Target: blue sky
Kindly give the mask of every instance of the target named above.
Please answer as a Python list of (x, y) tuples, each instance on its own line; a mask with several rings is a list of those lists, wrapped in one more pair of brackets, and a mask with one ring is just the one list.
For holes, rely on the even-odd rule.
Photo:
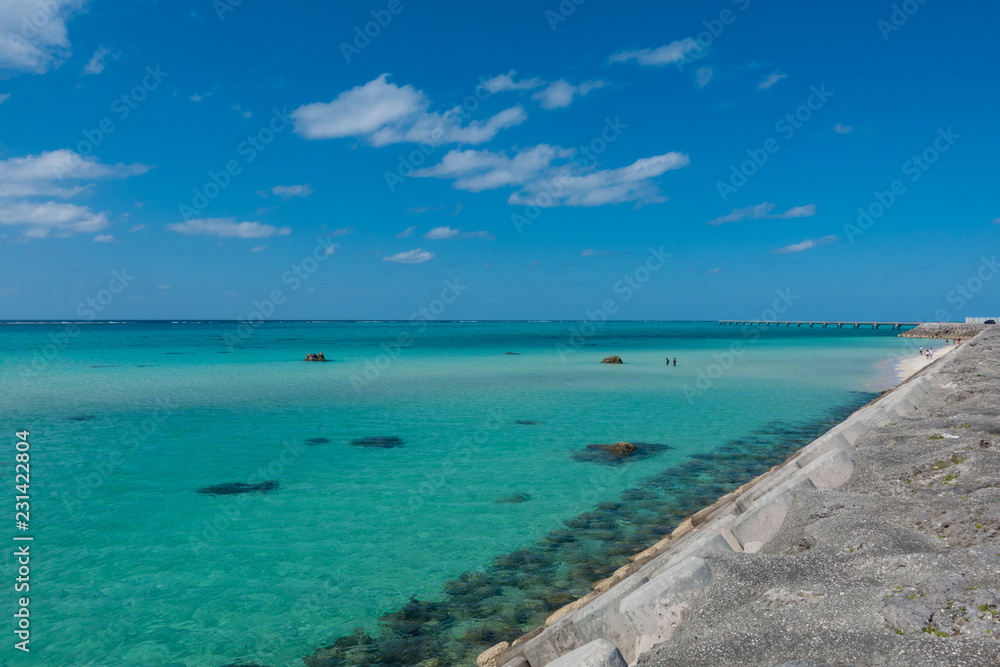
[[(993, 257), (1000, 228), (997, 196), (997, 53), (993, 34), (1000, 8), (978, 3), (971, 14), (937, 1), (823, 3), (748, 0), (683, 3), (573, 1), (481, 3), (400, 0), (359, 3), (160, 2), (9, 0), (0, 7), (0, 319), (72, 318), (124, 268), (127, 283), (100, 307), (99, 319), (246, 318), (278, 290), (281, 299), (270, 318), (405, 319), (457, 281), (462, 292), (440, 316), (447, 319), (583, 319), (613, 298), (618, 319), (758, 318), (782, 294), (792, 294), (787, 319), (956, 319), (998, 311)], [(648, 263), (660, 246), (670, 259)]]

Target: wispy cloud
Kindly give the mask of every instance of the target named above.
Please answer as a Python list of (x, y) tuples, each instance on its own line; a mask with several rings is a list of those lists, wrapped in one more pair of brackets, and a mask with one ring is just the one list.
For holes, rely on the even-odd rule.
[(825, 245), (831, 244), (837, 241), (838, 237), (834, 235), (830, 235), (815, 239), (808, 239), (796, 244), (789, 245), (779, 249), (771, 250), (772, 254), (789, 254), (801, 252)]
[(411, 226), (396, 235), (397, 238), (406, 238), (410, 236), (417, 228), (416, 226)]
[(454, 150), (445, 155), (438, 165), (415, 172), (414, 176), (453, 179), (455, 188), (474, 192), (505, 187), (520, 188), (509, 196), (508, 204), (553, 207), (564, 205), (584, 207), (627, 202), (654, 203), (665, 201), (653, 179), (668, 171), (689, 165), (689, 156), (675, 152), (638, 160), (628, 166), (616, 169), (598, 170), (580, 167), (569, 161), (575, 151), (543, 144), (517, 151), (512, 158), (505, 153), (486, 150)]
[(268, 246), (264, 245), (255, 245), (251, 250), (250, 252), (255, 253), (261, 252), (266, 250)]
[(417, 247), (416, 249), (404, 252), (401, 252), (391, 256), (382, 258), (382, 261), (407, 264), (416, 264), (428, 261), (434, 257), (434, 254), (423, 250)]
[(111, 234), (104, 234), (95, 236), (92, 240), (95, 242), (105, 243), (109, 243), (115, 241), (115, 237)]
[(716, 274), (724, 272), (724, 269), (720, 268), (713, 268), (715, 269), (704, 270), (702, 273), (706, 275), (709, 275)]
[(506, 91), (517, 91), (534, 89), (542, 86), (546, 83), (540, 78), (523, 79), (520, 81), (513, 80), (516, 73), (513, 69), (506, 74), (502, 74), (494, 77), (488, 80), (481, 80), (481, 84), (489, 93), (494, 94)]
[(106, 61), (109, 55), (116, 61), (120, 54), (112, 54), (111, 50), (103, 46), (99, 46), (87, 64), (83, 68), (84, 75), (94, 75), (102, 73), (106, 66)]
[(297, 185), (278, 185), (273, 187), (269, 190), (260, 190), (256, 191), (259, 196), (266, 198), (272, 194), (277, 196), (286, 201), (293, 198), (303, 198), (307, 197), (315, 192), (309, 184), (301, 184)]
[(779, 81), (787, 77), (788, 75), (784, 73), (780, 73), (776, 72), (771, 74), (758, 84), (758, 89), (763, 90), (769, 89)]
[(724, 224), (737, 222), (747, 219), (785, 219), (815, 216), (817, 205), (809, 205), (793, 207), (782, 213), (770, 214), (776, 205), (770, 201), (758, 205), (741, 208), (734, 208), (730, 214), (711, 220), (706, 223), (711, 226), (718, 226)]
[(453, 238), (459, 236), (459, 230), (457, 229), (446, 226), (439, 226), (441, 227), (436, 227), (427, 232), (423, 237), (430, 240), (437, 240)]
[(291, 234), (291, 228), (287, 227), (279, 228), (274, 226), (252, 221), (238, 222), (233, 218), (210, 218), (208, 219), (194, 219), (181, 223), (175, 223), (167, 225), (167, 229), (186, 235), (199, 235), (223, 238), (235, 238), (252, 239)]
[(461, 107), (455, 107), (445, 112), (430, 111), (431, 101), (426, 94), (408, 85), (399, 86), (387, 81), (389, 74), (383, 74), (370, 82), (341, 93), (331, 102), (319, 102), (301, 106), (292, 112), (295, 132), (307, 139), (325, 139), (355, 137), (377, 146), (406, 142), (439, 145), (454, 143), (480, 144), (491, 139), (501, 130), (520, 124), (527, 118), (524, 109), (519, 106), (508, 108), (483, 121), (463, 121)]
[(2, 93), (4, 94), (0, 94), (0, 104), (2, 104), (7, 101), (10, 97), (11, 95), (8, 93)]
[(612, 256), (621, 254), (620, 251), (614, 251), (602, 250), (598, 251), (590, 248), (584, 250), (580, 253), (582, 257), (605, 256)]
[[(15, 157), (0, 161), (0, 197), (52, 196), (66, 198), (78, 195), (91, 185), (79, 185), (83, 181), (95, 182), (99, 180), (125, 177), (144, 174), (153, 167), (147, 165), (118, 163), (113, 165), (104, 164), (92, 157), (85, 157), (68, 149), (62, 149), (21, 157)], [(79, 184), (67, 187), (66, 183), (74, 181)]]
[(853, 132), (853, 126), (848, 126), (841, 123), (837, 123), (833, 128), (835, 132), (843, 134), (847, 134)]
[(704, 87), (712, 80), (714, 73), (713, 67), (701, 67), (696, 70), (696, 82), (699, 87)]
[(547, 84), (549, 85), (532, 95), (532, 99), (538, 101), (543, 108), (548, 110), (569, 107), (576, 95), (583, 96), (594, 90), (606, 86), (606, 82), (599, 80), (587, 81), (575, 86), (563, 79)]
[(340, 228), (333, 230), (330, 234), (330, 236), (339, 236), (350, 235), (355, 232), (355, 226), (349, 226), (347, 227)]
[(613, 55), (609, 59), (610, 63), (625, 62), (635, 59), (640, 65), (659, 66), (675, 63), (682, 60), (691, 52), (699, 49), (697, 42), (689, 37), (655, 49), (647, 49), (623, 51)]

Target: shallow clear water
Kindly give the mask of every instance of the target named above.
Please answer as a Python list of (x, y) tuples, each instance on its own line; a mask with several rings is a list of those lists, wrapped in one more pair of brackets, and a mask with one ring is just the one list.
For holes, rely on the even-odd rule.
[[(437, 634), (414, 649), (453, 665), (516, 628), (529, 628), (593, 577), (620, 565), (627, 549), (656, 540), (689, 511), (772, 464), (889, 383), (885, 361), (904, 353), (893, 331), (773, 328), (758, 332), (712, 323), (609, 323), (575, 338), (576, 323), (408, 323), (266, 323), (239, 345), (229, 349), (223, 335), (238, 336), (234, 323), (81, 324), (75, 336), (62, 324), (0, 325), (0, 421), (12, 440), (15, 429), (31, 431), (33, 568), (32, 577), (33, 653), (48, 664), (294, 665), (358, 627), (377, 638), (415, 634), (378, 618), (403, 608), (412, 595), (432, 607), (408, 608)], [(657, 454), (615, 466), (573, 458), (589, 444), (624, 441), (667, 445)], [(220, 496), (195, 493), (210, 484), (278, 481), (273, 492)], [(503, 572), (530, 572), (533, 554), (546, 554), (534, 580), (496, 582)], [(369, 436), (398, 436), (403, 447), (356, 447), (350, 441)], [(356, 658), (357, 664), (403, 664), (413, 658), (386, 652)], [(502, 601), (489, 609), (472, 609), (488, 588)], [(13, 448), (0, 466), (13, 488)], [(305, 353), (323, 351), (331, 363), (304, 363)], [(597, 363), (612, 353), (624, 357), (621, 367)], [(566, 539), (567, 532), (593, 533), (585, 540)], [(327, 664), (356, 664), (337, 653)]]

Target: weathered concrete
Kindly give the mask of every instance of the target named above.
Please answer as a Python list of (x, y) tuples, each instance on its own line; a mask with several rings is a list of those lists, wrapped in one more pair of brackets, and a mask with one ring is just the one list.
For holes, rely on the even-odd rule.
[(551, 667), (627, 667), (627, 664), (615, 645), (607, 641), (601, 640), (596, 640), (551, 663)]
[[(837, 483), (830, 473), (851, 476), (836, 490), (797, 488), (778, 531), (753, 554), (719, 553), (702, 555), (713, 580), (694, 601), (670, 638), (639, 658), (639, 667), (815, 665), (959, 666), (1000, 665), (1000, 400), (1000, 330), (991, 327), (836, 428), (854, 449), (833, 448), (811, 463), (834, 466), (816, 479)], [(802, 453), (788, 464), (805, 459)]]
[(923, 323), (913, 329), (900, 333), (899, 337), (917, 338), (956, 339), (968, 340), (989, 327), (991, 325), (958, 323)]

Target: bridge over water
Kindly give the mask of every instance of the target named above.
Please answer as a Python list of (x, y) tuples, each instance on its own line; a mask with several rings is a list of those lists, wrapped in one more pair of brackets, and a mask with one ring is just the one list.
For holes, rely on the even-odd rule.
[(800, 327), (804, 325), (811, 327), (820, 326), (825, 328), (834, 326), (838, 328), (857, 328), (870, 327), (875, 330), (884, 327), (890, 327), (894, 329), (902, 329), (903, 327), (916, 326), (920, 324), (919, 322), (889, 322), (867, 321), (780, 321), (758, 320), (720, 320), (718, 324), (756, 326), (784, 326), (789, 327), (793, 325)]

